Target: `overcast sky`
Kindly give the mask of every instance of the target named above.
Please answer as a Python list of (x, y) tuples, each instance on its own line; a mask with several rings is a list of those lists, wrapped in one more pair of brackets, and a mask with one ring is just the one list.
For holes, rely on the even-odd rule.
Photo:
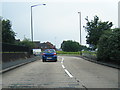
[(81, 12), (82, 15), (81, 18), (82, 41), (82, 45), (86, 45), (86, 33), (83, 27), (84, 26), (86, 25), (86, 21), (85, 19), (88, 15), (89, 20), (93, 20), (94, 16), (97, 15), (100, 19), (102, 21), (108, 21), (113, 22), (114, 25), (113, 28), (118, 27), (118, 1), (120, 0), (4, 0), (0, 1), (0, 7), (2, 11), (2, 14), (0, 10), (0, 16), (1, 16), (6, 19), (9, 19), (12, 23), (12, 28), (13, 30), (16, 34), (16, 39), (20, 39), (22, 40), (25, 38), (24, 37), (32, 39), (31, 38), (31, 23), (30, 12), (31, 14), (30, 8), (32, 5), (41, 4), (45, 3), (47, 5), (43, 6), (44, 5), (37, 6), (33, 8), (33, 25), (34, 37), (34, 41), (46, 42), (47, 41), (51, 42), (59, 48), (63, 40), (74, 40), (78, 42), (80, 41), (79, 36), (80, 31), (79, 26), (79, 16), (78, 12)]

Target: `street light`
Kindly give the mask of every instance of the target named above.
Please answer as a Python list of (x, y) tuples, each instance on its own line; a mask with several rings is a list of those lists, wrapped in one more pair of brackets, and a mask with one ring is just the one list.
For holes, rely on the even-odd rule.
[(81, 41), (81, 12), (78, 12), (79, 16), (79, 20), (80, 26), (80, 44), (82, 44)]
[(31, 8), (31, 38), (33, 43), (33, 23), (32, 12), (32, 8), (38, 6), (43, 5), (47, 5), (45, 4), (38, 4), (36, 5), (32, 5)]

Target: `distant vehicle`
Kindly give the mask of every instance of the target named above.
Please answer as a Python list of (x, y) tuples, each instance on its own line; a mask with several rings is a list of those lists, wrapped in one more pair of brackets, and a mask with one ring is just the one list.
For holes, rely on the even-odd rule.
[(36, 56), (40, 56), (41, 52), (41, 49), (33, 49), (33, 54)]
[(57, 61), (57, 54), (55, 50), (53, 49), (46, 49), (42, 54), (42, 60), (43, 62), (48, 61)]

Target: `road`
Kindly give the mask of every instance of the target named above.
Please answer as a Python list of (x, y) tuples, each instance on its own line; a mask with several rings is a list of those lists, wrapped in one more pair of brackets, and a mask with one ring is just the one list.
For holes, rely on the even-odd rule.
[(68, 56), (59, 56), (57, 62), (42, 62), (42, 60), (40, 59), (36, 61), (25, 65), (12, 70), (4, 73), (3, 72), (2, 79), (3, 88), (118, 88), (118, 69), (113, 68), (105, 66), (104, 66), (90, 62), (78, 57)]

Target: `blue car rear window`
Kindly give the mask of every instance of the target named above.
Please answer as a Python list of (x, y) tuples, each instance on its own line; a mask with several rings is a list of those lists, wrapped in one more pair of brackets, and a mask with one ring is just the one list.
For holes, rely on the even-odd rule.
[(53, 49), (47, 49), (43, 52), (46, 53), (55, 53), (55, 50)]

